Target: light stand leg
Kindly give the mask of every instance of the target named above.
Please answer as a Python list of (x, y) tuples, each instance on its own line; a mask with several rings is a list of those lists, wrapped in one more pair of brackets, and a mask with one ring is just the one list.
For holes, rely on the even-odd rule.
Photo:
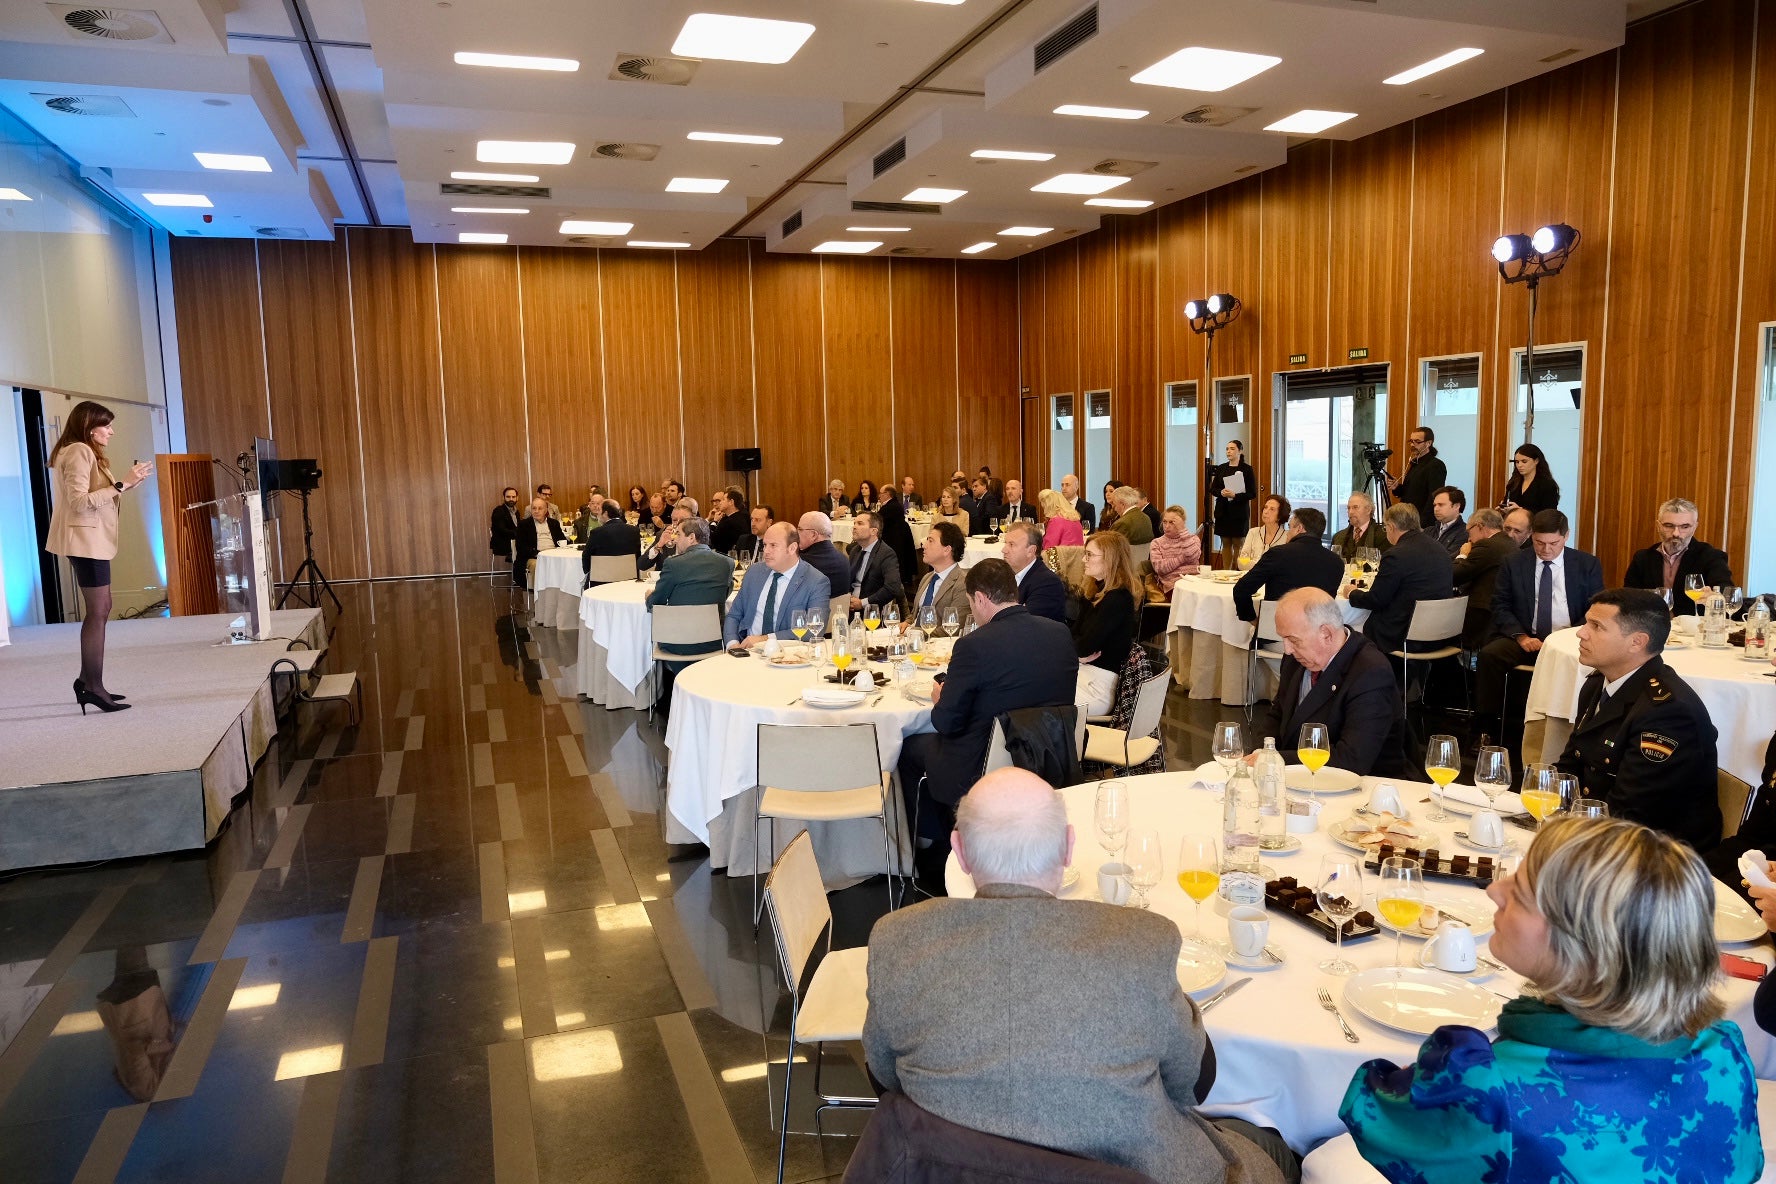
[(308, 607), (320, 607), (320, 594), (323, 590), (333, 602), (337, 613), (343, 611), (343, 606), (314, 556), (312, 545), (313, 533), (308, 490), (299, 490), (303, 516), (305, 559), (295, 572), (275, 606), (281, 609), (306, 574)]

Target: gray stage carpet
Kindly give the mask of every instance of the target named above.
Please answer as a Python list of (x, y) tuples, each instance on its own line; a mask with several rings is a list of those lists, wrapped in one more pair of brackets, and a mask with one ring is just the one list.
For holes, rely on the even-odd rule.
[[(227, 636), (228, 615), (113, 621), (108, 630), (106, 682), (134, 705), (124, 712), (81, 714), (71, 690), (78, 668), (78, 624), (15, 629), (10, 647), (0, 648), (0, 868), (44, 865), (190, 848), (213, 837), (275, 729), (268, 676), (271, 663), (291, 646), (287, 639), (240, 646), (214, 644)], [(323, 626), (319, 609), (275, 611), (273, 636), (319, 644)]]

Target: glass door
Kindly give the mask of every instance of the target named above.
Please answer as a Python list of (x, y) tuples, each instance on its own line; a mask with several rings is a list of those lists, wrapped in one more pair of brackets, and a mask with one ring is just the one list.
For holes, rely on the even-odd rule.
[(1200, 513), (1197, 503), (1200, 472), (1202, 468), (1202, 445), (1197, 404), (1198, 383), (1193, 381), (1167, 383), (1163, 393), (1165, 476), (1162, 496), (1164, 505), (1178, 505), (1186, 510), (1186, 521), (1195, 523)]
[[(1526, 369), (1525, 350), (1512, 350), (1512, 370), (1517, 376), (1513, 421), (1516, 437), (1503, 445), (1513, 451), (1526, 440), (1538, 446), (1546, 456), (1549, 471), (1560, 487), (1559, 508), (1566, 513), (1576, 538), (1582, 505), (1582, 404), (1586, 346), (1582, 343), (1571, 343), (1536, 348), (1533, 382)], [(1506, 481), (1510, 477), (1511, 452), (1491, 460), (1506, 467)], [(1535, 396), (1533, 426), (1529, 414), (1531, 385)]]
[(1050, 400), (1050, 426), (1051, 488), (1060, 489), (1063, 477), (1075, 470), (1075, 396), (1071, 393), (1051, 395)]
[(1482, 355), (1476, 354), (1420, 359), (1420, 410), (1417, 424), (1432, 429), (1438, 456), (1447, 467), (1448, 483), (1466, 493), (1470, 510), (1478, 507), (1476, 496), (1478, 452), (1477, 433)]
[(1386, 446), (1386, 403), (1389, 368), (1387, 364), (1310, 372), (1278, 373), (1274, 488), (1282, 490), (1294, 508), (1311, 507), (1327, 514), (1327, 536), (1345, 524), (1344, 505), (1351, 491), (1374, 488), (1364, 450), (1371, 444)]
[(1115, 475), (1112, 471), (1111, 426), (1111, 392), (1107, 390), (1087, 391), (1084, 396), (1087, 413), (1085, 440), (1085, 456), (1084, 489), (1101, 491), (1101, 486)]

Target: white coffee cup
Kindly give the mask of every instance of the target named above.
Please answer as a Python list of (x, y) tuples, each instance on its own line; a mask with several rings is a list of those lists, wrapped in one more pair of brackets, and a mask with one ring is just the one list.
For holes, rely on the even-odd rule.
[(1448, 972), (1464, 973), (1473, 971), (1477, 964), (1476, 944), (1472, 931), (1465, 925), (1453, 920), (1445, 920), (1434, 935), (1426, 942), (1420, 953), (1420, 966), (1432, 966)]
[(1196, 570), (1196, 574), (1205, 576), (1210, 575), (1214, 570), (1212, 565), (1204, 564), (1199, 564)]
[(1130, 898), (1131, 890), (1130, 876), (1131, 870), (1127, 864), (1119, 862), (1108, 862), (1101, 865), (1098, 871), (1098, 887), (1100, 901), (1115, 905), (1125, 905)]
[(1404, 816), (1405, 812), (1397, 787), (1391, 783), (1384, 782), (1375, 787), (1369, 798), (1368, 807), (1371, 811), (1391, 813), (1398, 817)]
[(764, 656), (768, 657), (775, 656), (780, 650), (780, 644), (778, 638), (773, 634), (769, 634), (763, 644), (762, 649)]
[(1502, 847), (1504, 839), (1502, 819), (1497, 812), (1489, 809), (1475, 811), (1470, 821), (1469, 833), (1472, 841), (1476, 846), (1491, 848)]
[(1673, 618), (1672, 625), (1673, 629), (1687, 637), (1694, 637), (1699, 633), (1701, 623), (1699, 617), (1692, 615), (1681, 615)]
[(1268, 937), (1268, 915), (1264, 908), (1252, 905), (1234, 907), (1228, 914), (1228, 924), (1231, 947), (1236, 954), (1246, 958), (1256, 958), (1261, 956)]
[(1286, 797), (1285, 810), (1285, 823), (1287, 832), (1300, 834), (1313, 833), (1317, 828), (1317, 822), (1321, 804), (1314, 800), (1290, 795)]

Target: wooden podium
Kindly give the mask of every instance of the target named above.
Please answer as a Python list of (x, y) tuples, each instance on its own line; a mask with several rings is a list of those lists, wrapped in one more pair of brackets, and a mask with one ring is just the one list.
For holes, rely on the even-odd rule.
[(214, 614), (222, 611), (219, 597), (211, 511), (207, 505), (187, 511), (186, 507), (211, 502), (215, 497), (213, 460), (210, 454), (157, 454), (155, 459), (167, 564), (168, 603), (173, 616)]

